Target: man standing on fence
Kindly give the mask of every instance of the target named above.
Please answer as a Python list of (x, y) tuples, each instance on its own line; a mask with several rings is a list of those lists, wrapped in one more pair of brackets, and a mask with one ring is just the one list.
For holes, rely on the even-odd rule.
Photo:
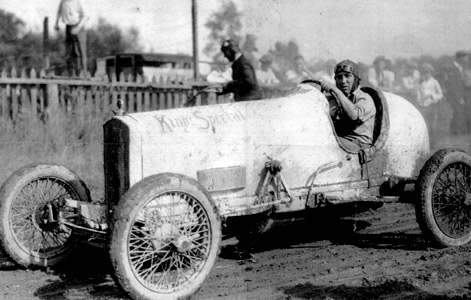
[(66, 25), (65, 31), (66, 63), (69, 76), (79, 75), (81, 70), (87, 71), (86, 39), (86, 31), (84, 30), (84, 26), (88, 18), (85, 13), (79, 0), (61, 0), (57, 14), (55, 29), (59, 31), (59, 19)]
[(232, 81), (227, 82), (223, 86), (222, 92), (217, 95), (221, 95), (229, 93), (234, 93), (234, 100), (239, 101), (258, 100), (262, 98), (262, 94), (259, 88), (254, 68), (247, 58), (242, 54), (237, 44), (232, 40), (225, 40), (222, 45), (221, 50), (226, 58), (232, 63)]

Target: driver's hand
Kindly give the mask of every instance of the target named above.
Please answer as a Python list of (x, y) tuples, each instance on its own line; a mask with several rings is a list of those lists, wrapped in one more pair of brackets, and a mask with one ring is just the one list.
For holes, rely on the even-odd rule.
[(331, 92), (334, 88), (334, 85), (328, 82), (324, 81), (320, 81), (320, 86), (321, 84), (322, 90), (323, 90), (327, 92)]
[(223, 85), (216, 85), (211, 87), (214, 89), (215, 94), (219, 96), (223, 94), (222, 91), (223, 93)]

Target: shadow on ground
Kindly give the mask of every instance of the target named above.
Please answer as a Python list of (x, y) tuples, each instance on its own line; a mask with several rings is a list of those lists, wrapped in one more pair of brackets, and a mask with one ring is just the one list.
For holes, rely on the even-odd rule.
[(407, 281), (391, 280), (386, 280), (382, 282), (370, 282), (365, 280), (361, 287), (352, 287), (343, 285), (332, 287), (315, 286), (310, 283), (299, 284), (294, 286), (289, 286), (280, 288), (288, 297), (292, 297), (298, 299), (321, 300), (332, 299), (341, 300), (345, 299), (352, 300), (375, 300), (379, 299), (424, 300), (467, 300), (471, 299), (471, 293), (462, 291), (461, 295), (434, 295), (424, 291)]
[[(261, 252), (276, 249), (291, 248), (297, 245), (307, 244), (318, 241), (327, 240), (334, 244), (348, 244), (363, 248), (413, 250), (423, 250), (434, 246), (424, 238), (422, 234), (395, 232), (387, 232), (376, 234), (361, 233), (362, 230), (372, 225), (369, 221), (351, 219), (352, 216), (370, 212), (373, 217), (374, 211), (383, 206), (383, 203), (373, 202), (357, 202), (320, 208), (294, 213), (286, 213), (281, 216), (273, 215), (266, 225), (266, 216), (262, 215), (235, 218), (227, 222), (232, 231), (226, 231), (239, 239), (244, 247), (248, 247), (251, 253)], [(231, 259), (230, 253), (223, 248), (221, 257)], [(265, 227), (258, 231), (253, 228)], [(308, 247), (316, 247), (310, 245)]]
[(114, 299), (126, 299), (118, 289), (109, 275), (111, 268), (107, 254), (105, 250), (84, 245), (76, 250), (67, 260), (56, 267), (46, 270), (47, 273), (58, 276), (58, 279), (50, 280), (48, 284), (39, 288), (35, 291), (34, 296), (47, 300), (64, 299), (89, 299), (92, 297), (113, 296)]

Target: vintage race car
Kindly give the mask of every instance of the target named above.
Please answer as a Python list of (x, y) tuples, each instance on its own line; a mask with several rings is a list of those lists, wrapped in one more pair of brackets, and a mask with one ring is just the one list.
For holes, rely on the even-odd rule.
[(398, 198), (409, 188), (415, 188), (417, 221), (426, 236), (441, 246), (460, 246), (471, 241), (471, 229), (468, 221), (471, 217), (471, 157), (460, 149), (443, 149), (430, 156), (427, 127), (420, 113), (406, 100), (396, 95), (365, 88), (374, 100), (377, 110), (374, 133), (374, 145), (357, 153), (348, 152), (338, 140), (326, 97), (311, 83), (302, 83), (289, 95), (283, 98), (128, 114), (113, 117), (104, 124), (104, 152), (105, 204), (92, 204), (86, 184), (73, 173), (62, 166), (41, 164), (29, 165), (17, 171), (4, 183), (0, 192), (0, 244), (3, 251), (18, 264), (24, 266), (49, 266), (57, 264), (73, 250), (78, 241), (85, 241), (108, 248), (116, 283), (133, 299), (179, 299), (194, 293), (209, 274), (218, 256), (224, 226), (229, 219), (268, 212), (280, 214), (316, 208), (324, 205), (354, 201), (390, 201)]

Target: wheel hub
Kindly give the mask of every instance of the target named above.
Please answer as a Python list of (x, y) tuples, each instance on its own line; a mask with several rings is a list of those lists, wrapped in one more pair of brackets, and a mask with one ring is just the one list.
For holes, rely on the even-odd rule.
[(172, 224), (168, 223), (164, 223), (155, 230), (152, 241), (153, 247), (157, 250), (164, 248), (169, 245), (173, 245), (179, 253), (185, 252), (191, 249), (195, 246), (193, 242), (193, 236), (190, 237), (180, 233), (178, 227)]
[(169, 243), (174, 237), (179, 235), (179, 231), (177, 227), (174, 225), (170, 223), (164, 223), (156, 229), (153, 235), (152, 243), (155, 249), (160, 249)]
[(34, 226), (39, 230), (48, 231), (52, 230), (57, 227), (58, 223), (53, 218), (54, 214), (51, 206), (46, 204), (41, 203), (37, 205), (33, 211), (32, 216), (32, 221)]
[(189, 250), (194, 247), (194, 244), (193, 244), (191, 239), (188, 237), (184, 235), (181, 235), (173, 241), (173, 244), (180, 253), (185, 252)]

